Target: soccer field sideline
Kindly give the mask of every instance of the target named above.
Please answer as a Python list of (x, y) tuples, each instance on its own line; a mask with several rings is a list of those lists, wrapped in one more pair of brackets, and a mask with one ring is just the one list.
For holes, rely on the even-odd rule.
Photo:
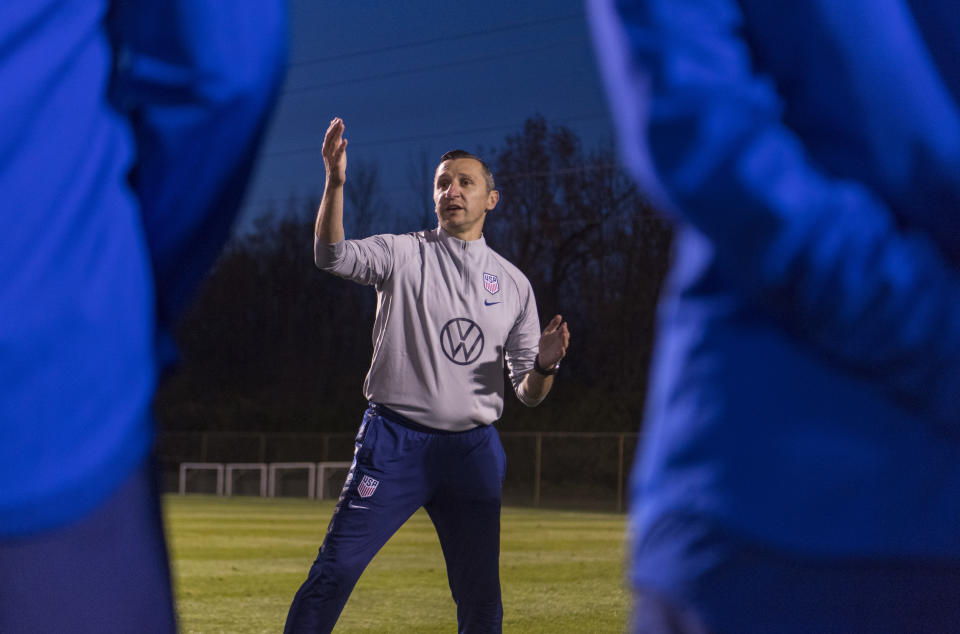
[[(316, 555), (335, 502), (303, 499), (166, 495), (164, 502), (180, 625), (184, 634), (281, 632), (290, 601)], [(623, 580), (625, 517), (618, 514), (504, 507), (502, 518), (501, 573), (505, 632), (582, 633), (623, 631), (630, 599)], [(400, 529), (364, 572), (334, 632), (386, 632), (443, 633), (456, 631), (456, 612), (447, 584), (441, 548), (427, 514), (421, 510)]]

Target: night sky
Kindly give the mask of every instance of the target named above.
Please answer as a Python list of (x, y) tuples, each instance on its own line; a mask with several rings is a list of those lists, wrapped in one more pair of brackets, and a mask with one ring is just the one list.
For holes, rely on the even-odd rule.
[(290, 0), (291, 40), (288, 72), (241, 216), (241, 229), (272, 206), (283, 209), (289, 198), (319, 195), (323, 182), (323, 164), (319, 148), (330, 118), (340, 115), (347, 124), (349, 167), (376, 160), (380, 167), (380, 192), (394, 215), (415, 217), (429, 203), (413, 184), (425, 154), (432, 168), (442, 153), (455, 147), (481, 152), (502, 146), (505, 136), (519, 131), (525, 119), (536, 114), (575, 130), (588, 149), (611, 140), (612, 130), (595, 65), (584, 8), (580, 0), (489, 1), (468, 3), (382, 0)]

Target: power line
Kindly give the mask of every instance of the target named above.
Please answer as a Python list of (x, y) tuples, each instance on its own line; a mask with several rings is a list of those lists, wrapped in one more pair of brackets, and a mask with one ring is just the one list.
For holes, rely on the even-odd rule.
[(287, 67), (292, 68), (307, 65), (335, 61), (374, 54), (424, 46), (449, 41), (453, 41), (522, 29), (537, 25), (550, 24), (581, 19), (585, 18), (583, 12), (556, 17), (529, 21), (446, 36), (414, 41), (398, 44), (304, 60), (289, 63)]
[[(465, 129), (457, 129), (440, 132), (432, 132), (400, 137), (390, 137), (382, 139), (353, 142), (351, 140), (350, 148), (385, 145), (399, 143), (410, 143), (426, 139), (439, 138), (460, 135), (497, 131), (507, 129), (519, 129), (523, 127), (523, 122), (511, 124), (503, 124)], [(259, 153), (258, 158), (269, 158), (307, 154), (319, 153), (322, 145), (318, 144), (308, 147)], [(603, 119), (609, 115), (605, 112), (596, 112), (553, 119), (551, 120), (556, 123), (565, 123), (590, 120)]]
[(568, 45), (582, 42), (583, 38), (556, 41), (548, 44), (532, 48), (516, 49), (499, 53), (450, 62), (436, 64), (408, 69), (328, 82), (296, 88), (285, 89), (281, 91), (282, 95), (300, 94), (306, 92), (360, 83), (368, 81), (376, 81), (417, 74), (428, 71), (462, 66), (468, 64), (518, 56), (547, 50), (563, 45)]
[[(626, 168), (623, 164), (616, 162), (611, 163), (591, 163), (562, 168), (547, 170), (537, 170), (518, 172), (509, 172), (496, 175), (497, 182), (503, 182), (518, 181), (527, 178), (550, 176), (559, 176), (578, 173), (603, 172), (620, 170)], [(244, 208), (263, 207), (301, 200), (309, 196), (286, 195), (288, 196), (276, 196), (247, 201), (243, 206)], [(403, 192), (412, 192), (413, 187), (398, 187), (387, 189), (378, 189), (377, 194), (382, 195)]]
[(571, 166), (571, 167), (546, 170), (519, 172), (510, 172), (496, 177), (497, 182), (502, 182), (521, 181), (528, 178), (550, 176), (560, 176), (572, 174), (593, 172), (614, 171), (626, 167), (619, 163), (605, 163), (603, 164), (588, 164)]

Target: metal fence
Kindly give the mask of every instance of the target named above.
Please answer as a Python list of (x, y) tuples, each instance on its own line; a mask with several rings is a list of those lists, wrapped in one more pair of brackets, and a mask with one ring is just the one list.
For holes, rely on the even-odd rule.
[[(617, 511), (624, 511), (626, 484), (638, 440), (638, 433), (596, 432), (499, 432), (507, 457), (507, 471), (504, 486), (504, 503), (508, 505)], [(158, 438), (158, 452), (164, 476), (164, 491), (179, 491), (180, 463), (229, 463), (336, 462), (353, 460), (354, 433), (164, 432)], [(306, 496), (308, 484), (306, 474), (301, 483), (293, 473), (284, 487), (288, 494)], [(250, 494), (256, 487), (241, 480), (230, 487), (239, 494)], [(195, 489), (209, 492), (210, 485), (197, 481)], [(332, 486), (342, 485), (342, 473), (331, 476), (338, 479)]]

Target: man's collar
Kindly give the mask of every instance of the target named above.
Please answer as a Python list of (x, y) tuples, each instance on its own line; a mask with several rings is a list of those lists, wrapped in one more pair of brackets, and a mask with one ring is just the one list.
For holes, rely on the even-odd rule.
[(449, 247), (461, 250), (472, 249), (477, 249), (486, 246), (485, 238), (483, 234), (476, 240), (465, 241), (449, 234), (440, 224), (436, 229), (440, 241)]

